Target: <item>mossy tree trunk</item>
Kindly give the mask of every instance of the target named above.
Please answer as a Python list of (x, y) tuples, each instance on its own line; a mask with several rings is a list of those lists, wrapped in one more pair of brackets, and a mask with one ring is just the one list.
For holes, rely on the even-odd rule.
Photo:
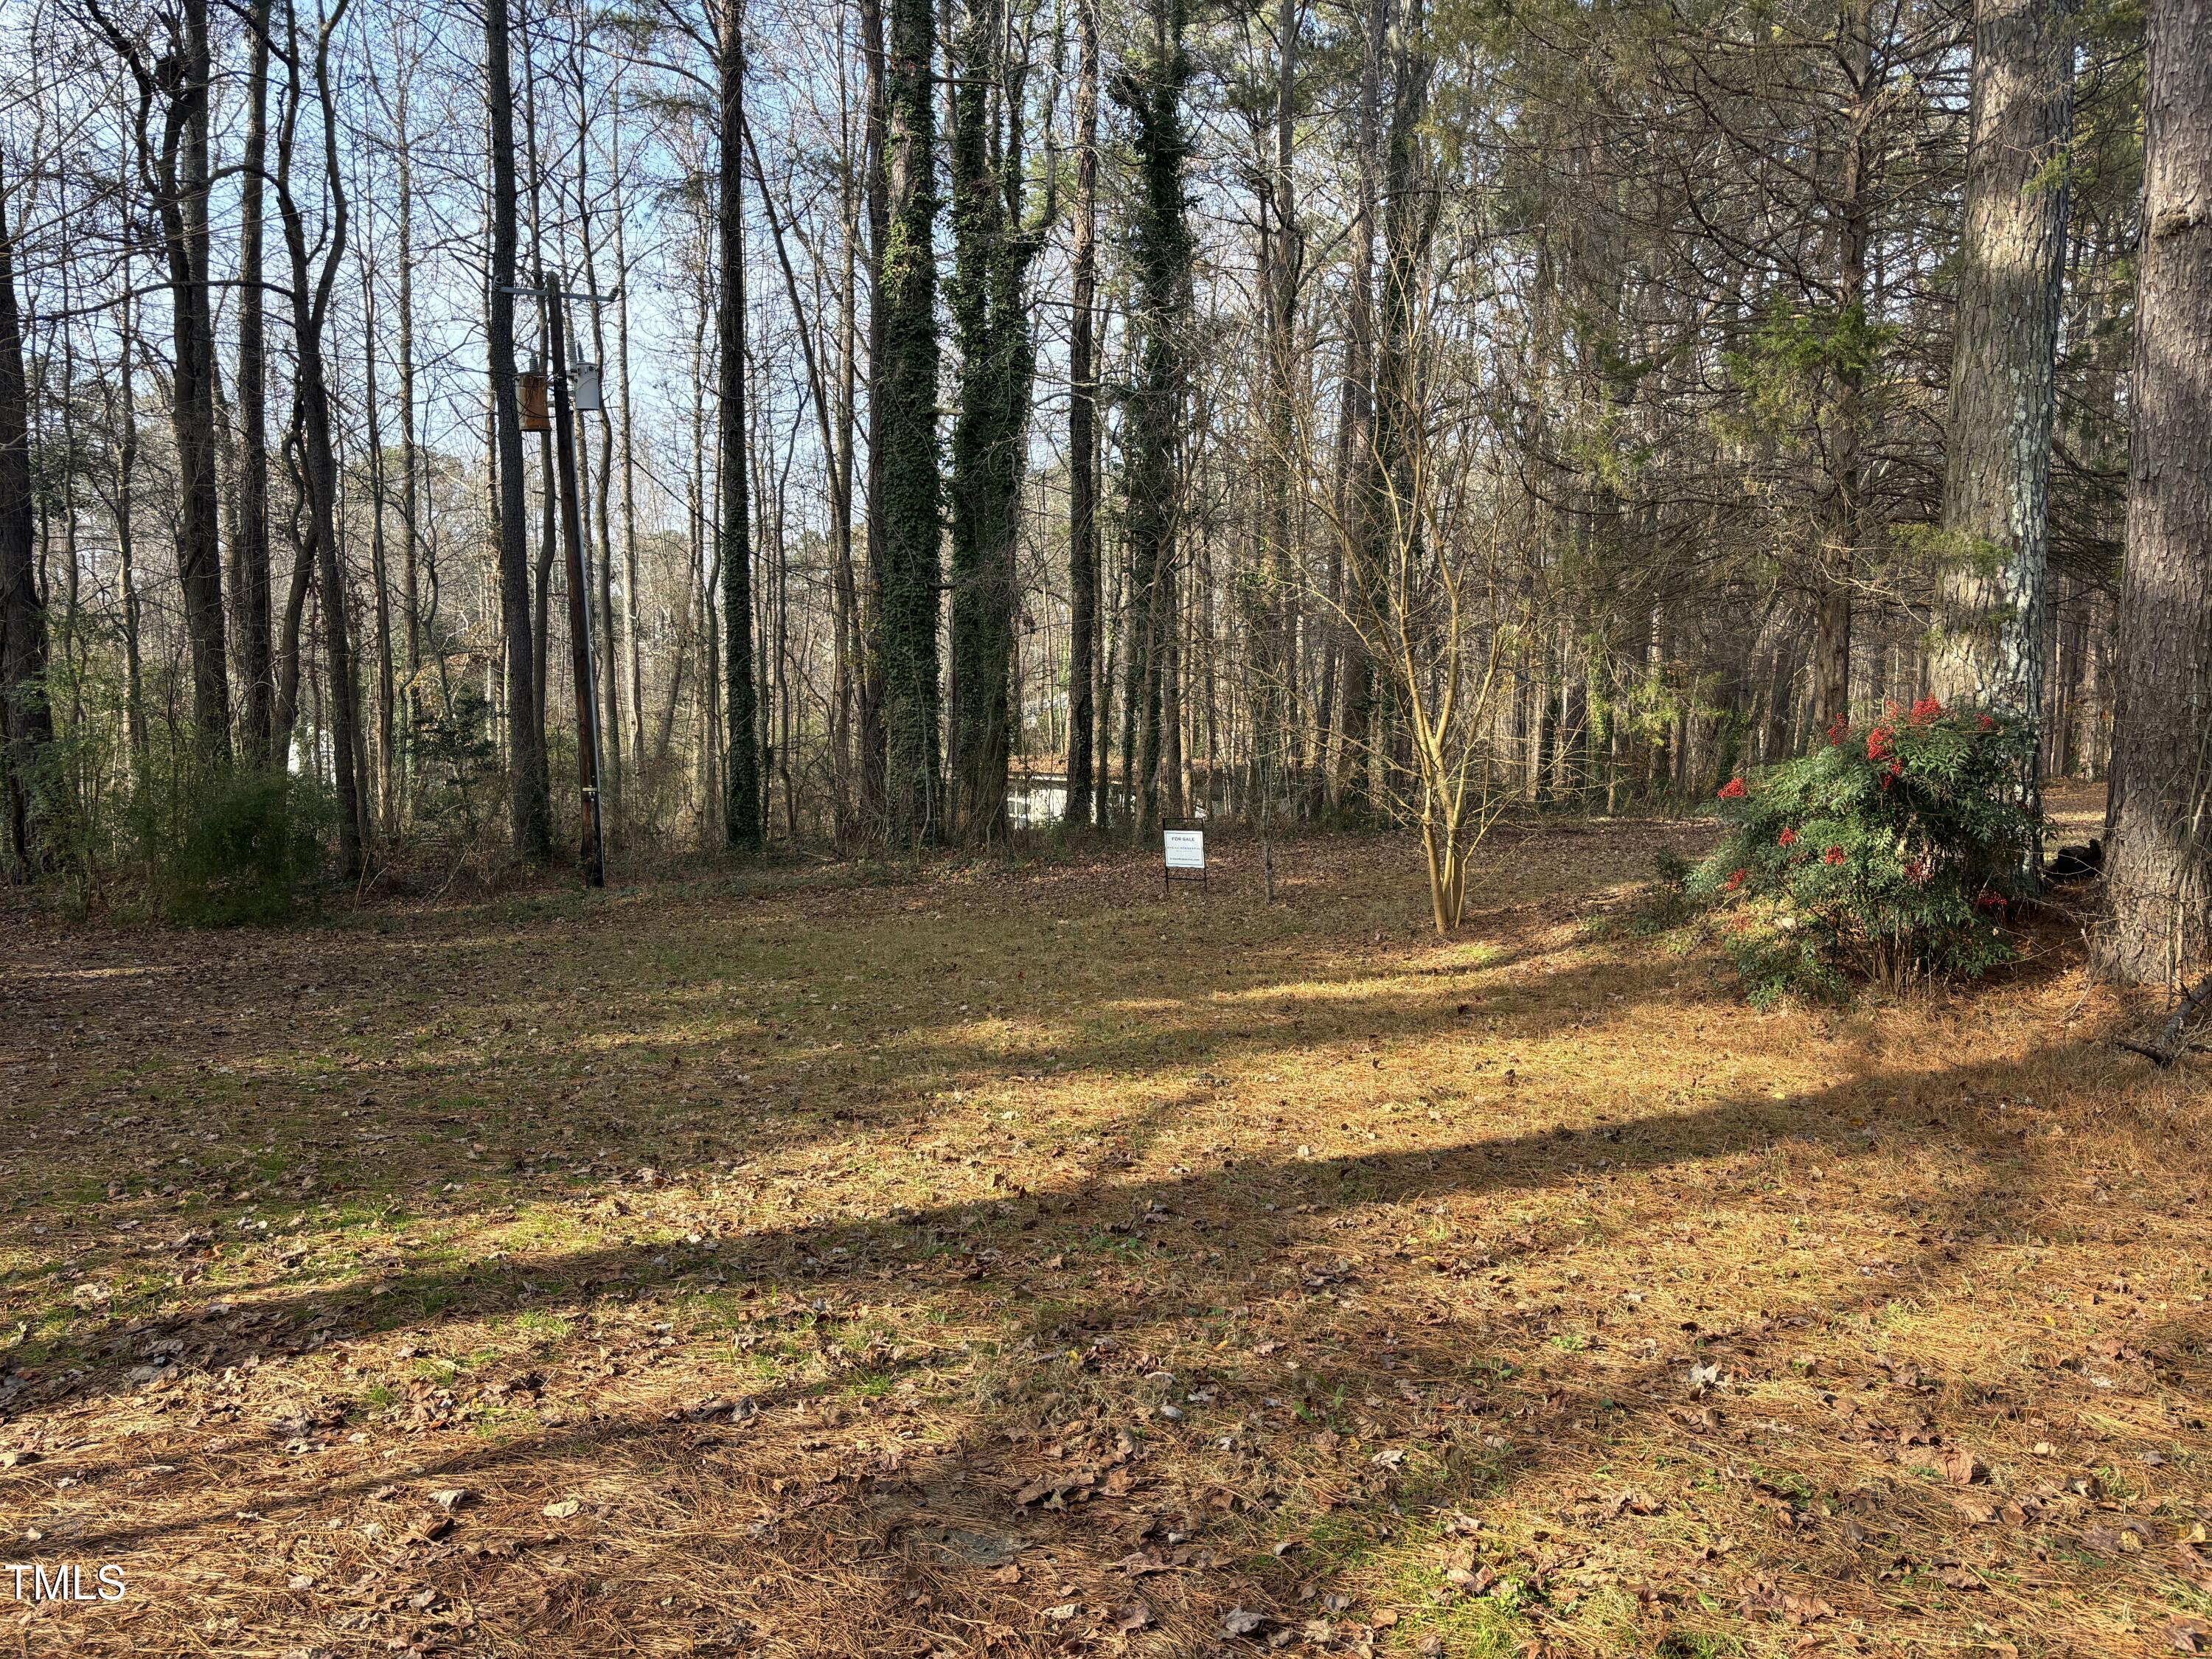
[(1157, 828), (1160, 813), (1164, 666), (1171, 644), (1173, 579), (1180, 512), (1177, 445), (1187, 390), (1185, 354), (1191, 298), (1192, 240), (1182, 172), (1189, 150), (1182, 104), (1191, 67), (1184, 48), (1185, 0), (1152, 0), (1150, 39), (1115, 80), (1115, 93), (1134, 125), (1139, 181), (1132, 211), (1132, 242), (1136, 284), (1134, 325), (1142, 339), (1126, 423), (1127, 534), (1130, 574), (1126, 726), (1134, 731), (1133, 828), (1141, 836)]
[(1096, 691), (1102, 680), (1099, 545), (1097, 509), (1099, 478), (1095, 319), (1097, 268), (1097, 104), (1099, 82), (1098, 0), (1077, 0), (1080, 60), (1076, 101), (1076, 161), (1069, 360), (1070, 394), (1068, 424), (1070, 482), (1069, 553), (1071, 611), (1068, 709), (1066, 820), (1073, 825), (1091, 821), (1095, 800), (1099, 827), (1104, 828), (1106, 744)]
[(917, 845), (942, 833), (938, 624), (942, 580), (939, 452), (937, 411), (939, 347), (936, 331), (933, 227), (937, 209), (933, 69), (936, 52), (936, 17), (932, 0), (893, 0), (890, 13), (885, 141), (888, 229), (878, 302), (884, 316), (879, 378), (872, 393), (879, 402), (880, 468), (876, 508), (882, 532), (882, 564), (878, 623), (884, 749), (884, 817), (892, 845)]

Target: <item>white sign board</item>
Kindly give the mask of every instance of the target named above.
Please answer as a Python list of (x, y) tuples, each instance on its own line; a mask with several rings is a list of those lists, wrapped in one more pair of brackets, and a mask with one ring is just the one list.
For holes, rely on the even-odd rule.
[(1164, 830), (1165, 867), (1170, 870), (1188, 870), (1203, 872), (1206, 868), (1203, 830)]

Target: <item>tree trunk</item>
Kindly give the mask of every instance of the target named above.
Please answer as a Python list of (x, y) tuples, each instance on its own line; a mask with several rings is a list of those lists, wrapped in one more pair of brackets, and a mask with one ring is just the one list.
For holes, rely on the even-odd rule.
[(227, 764), (230, 755), (229, 702), (220, 542), (215, 392), (215, 339), (210, 284), (210, 93), (212, 73), (206, 0), (182, 0), (182, 60), (176, 64), (165, 151), (174, 160), (161, 207), (168, 234), (174, 325), (174, 423), (180, 491), (178, 562), (191, 660), (196, 741), (202, 757)]
[(28, 420), (28, 394), (15, 279), (15, 251), (6, 220), (6, 181), (0, 179), (0, 737), (5, 737), (4, 777), (9, 820), (8, 863), (16, 879), (27, 879), (44, 862), (40, 797), (47, 783), (41, 773), (54, 732), (46, 679), (47, 663), (46, 620), (35, 574), (35, 528)]
[(746, 405), (746, 328), (743, 222), (744, 124), (744, 120), (743, 15), (740, 0), (722, 0), (720, 49), (720, 149), (718, 345), (719, 354), (720, 514), (719, 530), (723, 610), (727, 758), (723, 778), (724, 836), (731, 850), (757, 849), (763, 841), (757, 708), (753, 642)]
[[(599, 765), (601, 749), (590, 618), (592, 600), (586, 563), (586, 544), (579, 492), (580, 470), (566, 356), (567, 329), (562, 299), (548, 297), (550, 313), (549, 375), (559, 466), (558, 481), (548, 480), (548, 489), (558, 489), (562, 533), (567, 562), (568, 614), (580, 793), (580, 867), (587, 887), (605, 886), (603, 817)], [(538, 286), (551, 297), (555, 286), (541, 270)]]
[(509, 783), (514, 843), (517, 856), (533, 860), (549, 856), (551, 843), (550, 801), (544, 733), (537, 694), (529, 566), (525, 540), (526, 517), (514, 337), (517, 201), (514, 161), (514, 136), (507, 0), (486, 0), (486, 49), (493, 185), (491, 271), (488, 305), (488, 351), (496, 430), (500, 493), (498, 520), (501, 615), (507, 662)]
[[(617, 289), (616, 370), (621, 423), (621, 507), (623, 547), (626, 668), (630, 702), (629, 750), (632, 776), (641, 774), (645, 765), (643, 649), (641, 621), (641, 568), (635, 498), (635, 428), (630, 379), (629, 270), (626, 244), (626, 211), (619, 151), (611, 163), (611, 189)], [(614, 90), (614, 130), (619, 136), (619, 80)]]
[(1017, 595), (1014, 564), (1034, 358), (1029, 331), (1027, 274), (1034, 246), (1019, 224), (1022, 154), (1019, 72), (1006, 60), (1004, 8), (999, 0), (969, 0), (959, 43), (960, 76), (954, 92), (951, 149), (956, 265), (949, 297), (961, 355), (957, 410), (952, 431), (951, 483), (953, 832), (978, 844), (1004, 838), (1008, 832), (1007, 784), (1015, 705), (1010, 701)]
[(362, 263), (363, 307), (362, 341), (364, 361), (363, 414), (369, 448), (368, 473), (370, 493), (372, 614), (374, 618), (375, 659), (375, 767), (377, 783), (376, 817), (386, 830), (396, 830), (398, 818), (398, 744), (387, 540), (386, 530), (387, 490), (381, 412), (379, 404), (376, 306), (371, 261)]
[(939, 349), (935, 318), (933, 70), (937, 21), (932, 0), (891, 0), (886, 104), (889, 237), (878, 302), (885, 315), (880, 377), (871, 390), (881, 404), (881, 460), (877, 509), (884, 532), (879, 635), (883, 671), (886, 824), (891, 843), (907, 847), (936, 837), (942, 830), (938, 624), (941, 578), (939, 450), (937, 427)]
[(1262, 270), (1265, 281), (1262, 417), (1256, 482), (1259, 497), (1255, 576), (1258, 591), (1249, 621), (1253, 684), (1249, 688), (1258, 814), (1269, 818), (1278, 797), (1295, 799), (1287, 786), (1297, 764), (1297, 626), (1294, 600), (1293, 502), (1297, 489), (1295, 324), (1304, 251), (1294, 195), (1293, 149), (1299, 0), (1279, 0), (1275, 24), (1277, 62), (1272, 156), (1260, 192)]
[(2054, 374), (2067, 219), (2066, 153), (2071, 126), (2072, 0), (1979, 0), (1976, 7), (1971, 124), (1957, 329), (1950, 391), (1943, 523), (1954, 565), (1944, 579), (1945, 632), (1933, 656), (1931, 686), (1939, 698), (2007, 709), (2040, 726), (2043, 655), (2041, 633), (2047, 578)]
[(2153, 0), (2148, 9), (2142, 232), (2136, 293), (2130, 476), (2115, 732), (2106, 865), (2110, 918), (2100, 951), (2106, 970), (2127, 982), (2158, 984), (2203, 966), (2212, 948), (2212, 846), (2205, 823), (2212, 791), (2206, 744), (2212, 725), (2212, 7), (2204, 0)]
[(886, 552), (885, 493), (889, 299), (885, 283), (890, 235), (888, 131), (890, 86), (883, 0), (859, 0), (864, 64), (864, 207), (868, 227), (869, 316), (867, 345), (866, 460), (862, 490), (866, 525), (866, 588), (861, 597), (859, 731), (859, 792), (862, 817), (878, 830), (888, 825), (883, 634)]
[(1370, 0), (1364, 21), (1359, 101), (1355, 125), (1358, 160), (1357, 196), (1349, 242), (1344, 379), (1338, 447), (1337, 503), (1338, 541), (1344, 564), (1338, 647), (1343, 663), (1341, 734), (1334, 794), (1340, 811), (1362, 817), (1373, 806), (1370, 786), (1376, 710), (1376, 667), (1363, 635), (1373, 617), (1376, 574), (1374, 567), (1375, 508), (1370, 489), (1376, 438), (1374, 391), (1376, 327), (1373, 271), (1381, 189), (1382, 58), (1390, 14), (1390, 0)]
[(1099, 827), (1105, 828), (1105, 793), (1095, 785), (1094, 765), (1103, 772), (1104, 742), (1095, 693), (1100, 673), (1099, 561), (1097, 515), (1098, 482), (1097, 389), (1094, 338), (1097, 273), (1097, 106), (1100, 80), (1098, 0), (1076, 0), (1080, 58), (1076, 100), (1076, 165), (1069, 360), (1070, 398), (1069, 422), (1070, 478), (1069, 556), (1071, 618), (1069, 653), (1066, 821), (1073, 826), (1092, 821), (1095, 805)]
[(1868, 256), (1871, 237), (1866, 113), (1879, 95), (1872, 80), (1872, 0), (1847, 0), (1844, 14), (1843, 64), (1850, 86), (1844, 106), (1849, 128), (1842, 141), (1830, 210), (1837, 243), (1836, 328), (1845, 337), (1838, 354), (1830, 425), (1825, 533), (1815, 613), (1814, 679), (1815, 721), (1825, 729), (1850, 718), (1854, 582), (1865, 525), (1863, 465), (1865, 358), (1852, 336), (1870, 339), (1867, 308)]
[(274, 748), (276, 678), (273, 656), (266, 400), (265, 294), (264, 289), (264, 178), (267, 149), (270, 0), (257, 0), (251, 13), (247, 125), (240, 185), (240, 277), (236, 392), (242, 427), (237, 466), (237, 530), (233, 556), (235, 647), (245, 705), (242, 738), (248, 759), (255, 766), (280, 763)]
[(306, 96), (295, 10), (287, 4), (291, 79), (278, 148), (277, 196), (289, 258), (295, 352), (295, 408), (309, 543), (313, 549), (326, 639), (333, 781), (339, 809), (340, 871), (349, 880), (365, 870), (368, 827), (361, 772), (362, 755), (354, 661), (348, 622), (347, 589), (337, 538), (339, 470), (332, 444), (331, 412), (321, 348), (336, 276), (347, 246), (347, 207), (337, 156), (337, 118), (328, 73), (328, 43), (343, 8), (326, 19), (315, 42), (313, 72), (321, 123), (329, 221), (320, 228), (321, 270), (313, 271), (303, 215), (290, 189), (299, 116)]
[[(402, 82), (398, 113), (398, 369), (401, 426), (402, 619), (404, 633), (405, 680), (401, 707), (402, 769), (405, 792), (411, 799), (416, 767), (415, 750), (420, 719), (424, 623), (422, 592), (425, 575), (417, 438), (413, 289), (413, 198), (411, 143), (407, 118), (407, 84)], [(435, 573), (428, 573), (434, 595)]]
[(1141, 332), (1140, 359), (1127, 419), (1127, 530), (1130, 562), (1131, 643), (1125, 721), (1135, 728), (1134, 832), (1142, 836), (1158, 829), (1163, 785), (1164, 678), (1174, 653), (1173, 577), (1179, 525), (1179, 438), (1186, 398), (1185, 340), (1191, 306), (1192, 238), (1187, 222), (1183, 166), (1188, 152), (1182, 98), (1192, 69), (1184, 46), (1184, 0), (1154, 0), (1149, 40), (1115, 88), (1135, 125), (1139, 182), (1133, 238), (1137, 283), (1135, 325)]

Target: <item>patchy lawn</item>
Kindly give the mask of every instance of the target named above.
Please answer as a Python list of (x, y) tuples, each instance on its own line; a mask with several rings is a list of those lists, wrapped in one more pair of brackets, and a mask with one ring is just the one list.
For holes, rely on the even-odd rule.
[(1283, 902), (1262, 903), (1252, 848), (1231, 846), (1212, 890), (1162, 894), (1155, 860), (954, 866), (887, 885), (841, 870), (368, 915), (284, 933), (83, 933), (15, 915), (1, 923), (0, 1561), (123, 1570), (121, 1600), (35, 1604), (0, 1588), (0, 1651), (69, 1656), (1213, 1654), (2094, 1656), (2212, 1650), (2212, 1284), (2203, 1064), (2162, 1073), (2108, 1046), (2121, 1011), (2083, 978), (2054, 924), (2029, 965), (1971, 994), (1761, 1016), (1741, 1007), (1705, 947), (1635, 934), (1627, 899), (1662, 842), (1694, 846), (1696, 827), (1622, 824), (1498, 841), (1456, 940), (1426, 935), (1407, 845), (1346, 837), (1285, 848)]

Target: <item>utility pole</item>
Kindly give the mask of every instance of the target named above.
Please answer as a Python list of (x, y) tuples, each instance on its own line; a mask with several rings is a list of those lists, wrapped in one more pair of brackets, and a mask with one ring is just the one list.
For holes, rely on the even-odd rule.
[(599, 784), (602, 745), (586, 557), (581, 528), (569, 369), (567, 359), (568, 321), (565, 302), (575, 299), (597, 303), (617, 296), (569, 293), (547, 280), (541, 270), (537, 286), (509, 290), (537, 298), (548, 309), (547, 331), (550, 357), (548, 370), (560, 483), (560, 517), (568, 573), (568, 617), (574, 687), (577, 707), (579, 780), (584, 812), (580, 866), (587, 887), (604, 888), (605, 878), (604, 825)]

